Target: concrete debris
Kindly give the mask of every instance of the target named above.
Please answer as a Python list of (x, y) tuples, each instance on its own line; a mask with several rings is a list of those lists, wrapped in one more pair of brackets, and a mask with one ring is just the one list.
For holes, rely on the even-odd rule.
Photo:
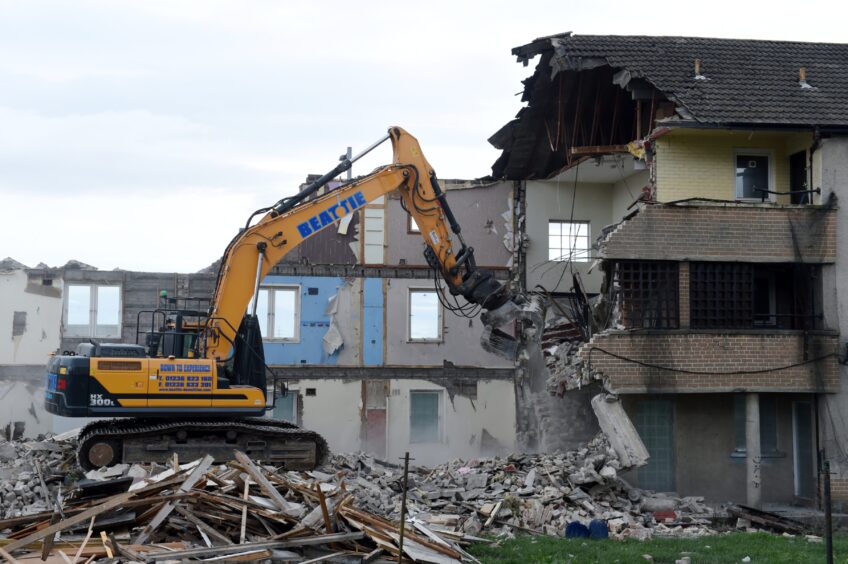
[[(417, 468), (410, 474), (407, 515), (432, 525), (475, 535), (485, 533), (501, 537), (517, 534), (544, 534), (561, 536), (567, 524), (577, 521), (587, 525), (595, 518), (608, 522), (611, 537), (648, 539), (657, 536), (695, 537), (714, 533), (710, 526), (713, 510), (704, 504), (702, 498), (678, 498), (633, 488), (617, 475), (622, 466), (617, 454), (603, 435), (599, 435), (582, 448), (563, 453), (540, 455), (517, 455), (465, 461), (457, 460), (432, 468)], [(389, 519), (399, 519), (400, 513), (402, 472), (399, 467), (363, 454), (335, 455), (331, 462), (336, 478), (343, 477), (360, 507)], [(674, 508), (655, 515), (653, 507)]]
[[(273, 551), (290, 551), (299, 559), (318, 558), (337, 553), (350, 556), (381, 552), (385, 558), (396, 560), (399, 551), (402, 474), (401, 467), (360, 453), (334, 455), (326, 465), (312, 472), (288, 472), (261, 466), (239, 452), (236, 460), (221, 466), (212, 465), (211, 457), (180, 465), (175, 459), (169, 466), (129, 464), (79, 474), (74, 458), (74, 440), (71, 434), (65, 442), (53, 439), (0, 444), (4, 459), (0, 466), (0, 537), (9, 551), (57, 550), (41, 545), (52, 543), (55, 533), (62, 533), (56, 544), (67, 554), (82, 550), (89, 558), (120, 555), (122, 560), (146, 561), (227, 558), (253, 551), (270, 559)], [(568, 524), (605, 520), (612, 538), (695, 537), (715, 533), (709, 524), (714, 512), (699, 498), (680, 498), (633, 488), (619, 475), (623, 468), (617, 453), (602, 434), (581, 448), (566, 452), (452, 461), (433, 468), (418, 467), (410, 470), (403, 552), (409, 560), (427, 562), (458, 562), (470, 560), (463, 548), (488, 536), (509, 537), (518, 534), (562, 535)], [(104, 540), (86, 544), (86, 537), (101, 530), (113, 533)]]
[(0, 438), (0, 518), (6, 519), (43, 511), (51, 508), (62, 491), (67, 489), (66, 480), (74, 478), (76, 469), (75, 446), (71, 443), (52, 440), (5, 441)]
[(608, 438), (612, 447), (616, 452), (624, 467), (638, 467), (646, 464), (650, 456), (635, 427), (625, 412), (618, 398), (610, 394), (598, 394), (592, 399), (591, 403), (601, 429)]

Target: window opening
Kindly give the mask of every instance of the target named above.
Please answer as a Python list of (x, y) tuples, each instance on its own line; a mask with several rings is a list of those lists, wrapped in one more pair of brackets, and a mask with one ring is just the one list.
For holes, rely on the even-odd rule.
[(69, 337), (82, 337), (119, 338), (121, 334), (121, 318), (122, 314), (121, 293), (121, 287), (117, 285), (92, 285), (72, 284), (67, 286), (65, 309), (65, 319), (64, 336)]
[(770, 156), (759, 151), (748, 151), (736, 153), (736, 197), (742, 199), (763, 199), (763, 190), (768, 191), (772, 190), (770, 179)]
[(438, 296), (434, 290), (426, 290), (410, 289), (409, 294), (409, 341), (436, 341), (441, 339), (442, 329), (441, 309)]
[[(774, 396), (760, 394), (759, 399), (760, 433), (760, 449), (762, 457), (781, 457), (786, 455), (778, 450), (778, 429), (777, 400)], [(745, 394), (734, 394), (734, 425), (735, 447), (731, 457), (743, 458), (747, 456), (746, 421), (746, 405), (747, 399)]]
[(712, 262), (706, 263), (692, 262), (690, 266), (690, 319), (692, 328), (713, 329), (739, 329), (762, 328), (789, 329), (815, 329), (821, 316), (817, 311), (817, 297), (818, 271), (815, 265), (792, 264), (762, 265), (757, 264)]
[(299, 337), (299, 287), (266, 287), (260, 289), (257, 302), (257, 315), (264, 340), (279, 340), (296, 341)]
[(586, 221), (572, 221), (550, 220), (548, 224), (549, 252), (549, 260), (554, 261), (588, 262), (590, 258), (590, 224)]
[(615, 266), (615, 275), (620, 291), (622, 321), (629, 328), (679, 328), (679, 312), (678, 263), (662, 261), (618, 261)]
[(439, 442), (439, 417), (440, 391), (410, 391), (410, 443), (434, 443)]

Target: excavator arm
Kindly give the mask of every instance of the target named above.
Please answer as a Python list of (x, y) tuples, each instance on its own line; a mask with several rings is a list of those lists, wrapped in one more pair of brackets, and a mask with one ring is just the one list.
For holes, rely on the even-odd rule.
[[(516, 340), (496, 327), (517, 320), (526, 320), (536, 324), (541, 324), (540, 309), (520, 296), (514, 296), (489, 271), (476, 266), (473, 249), (464, 243), (459, 225), (438, 182), (435, 172), (424, 156), (416, 139), (399, 127), (392, 127), (386, 136), (353, 159), (343, 158), (339, 165), (291, 198), (281, 200), (271, 207), (258, 210), (229, 245), (222, 259), (205, 335), (205, 357), (221, 362), (227, 360), (233, 351), (245, 313), (263, 278), (288, 253), (306, 239), (343, 219), (374, 200), (393, 191), (399, 192), (406, 210), (412, 215), (427, 245), (425, 255), (429, 264), (440, 272), (451, 293), (487, 310), (483, 346), (493, 352), (514, 359), (520, 348)], [(310, 199), (322, 187), (347, 169), (359, 158), (387, 139), (391, 140), (393, 147), (393, 164), (381, 167), (369, 175)], [(254, 226), (249, 223), (258, 214), (265, 214)], [(457, 238), (458, 246), (452, 239), (452, 234)]]

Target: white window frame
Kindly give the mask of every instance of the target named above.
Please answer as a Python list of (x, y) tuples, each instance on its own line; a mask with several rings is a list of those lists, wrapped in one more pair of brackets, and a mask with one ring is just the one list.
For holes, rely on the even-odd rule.
[[(370, 205), (362, 208), (361, 222), (360, 224), (362, 244), (362, 264), (377, 265), (381, 265), (385, 264), (387, 243), (386, 234), (386, 208), (378, 206)], [(378, 220), (380, 227), (376, 230), (368, 230), (369, 220)], [(379, 255), (379, 261), (368, 260), (368, 256), (369, 248)], [(372, 241), (376, 238), (380, 239), (376, 242)], [(380, 217), (374, 217), (375, 212)]]
[[(587, 220), (582, 220), (554, 219), (552, 218), (548, 220), (548, 229), (546, 233), (547, 260), (555, 262), (566, 262), (570, 260), (574, 263), (584, 263), (592, 261), (592, 242), (591, 221)], [(567, 226), (570, 231), (572, 225), (585, 225), (587, 233), (585, 254), (581, 255), (577, 254), (578, 248), (574, 250), (575, 257), (569, 257), (565, 252), (561, 252), (558, 259), (550, 259), (550, 253), (551, 249), (550, 240), (551, 234), (550, 227), (552, 223), (556, 223), (560, 224), (560, 229)], [(562, 234), (559, 239), (562, 241)]]
[[(768, 159), (768, 165), (769, 169), (767, 190), (771, 191), (775, 191), (776, 182), (775, 179), (775, 163), (774, 151), (770, 149), (756, 148), (736, 148), (734, 151), (732, 166), (733, 176), (733, 193), (736, 200), (748, 202), (757, 202), (761, 201), (761, 197), (747, 198), (739, 194), (736, 182), (736, 173), (738, 157), (742, 155), (759, 156), (766, 156)], [(769, 193), (765, 201), (775, 202), (777, 195)]]
[(412, 297), (414, 293), (437, 293), (437, 290), (432, 287), (409, 287), (407, 290), (407, 313), (406, 317), (407, 323), (407, 343), (439, 343), (443, 342), (444, 328), (444, 320), (443, 309), (438, 294), (437, 295), (438, 327), (438, 336), (435, 338), (414, 338), (411, 336), (412, 322)]
[[(123, 293), (121, 284), (116, 284), (84, 282), (85, 283), (68, 282), (65, 286), (64, 290), (63, 319), (63, 336), (69, 338), (95, 338), (118, 339), (122, 338), (123, 304)], [(118, 306), (117, 335), (104, 336), (96, 334), (97, 323), (98, 301), (98, 287), (114, 287), (118, 289)], [(86, 334), (69, 333), (70, 324), (69, 319), (70, 295), (72, 287), (85, 287), (89, 288), (89, 313), (88, 330)]]
[[(283, 284), (269, 284), (260, 286), (259, 291), (268, 291), (268, 317), (264, 326), (260, 323), (260, 328), (264, 330), (267, 327), (269, 334), (266, 335), (264, 331), (262, 337), (264, 342), (287, 343), (300, 343), (301, 297), (301, 285)], [(274, 309), (275, 299), (274, 292), (281, 290), (294, 291), (295, 296), (294, 313), (294, 336), (291, 338), (279, 338), (272, 335), (274, 324)]]
[[(445, 411), (444, 391), (431, 389), (414, 389), (409, 391), (409, 443), (422, 445), (433, 444), (442, 444), (444, 435), (443, 430), (444, 429)], [(435, 441), (414, 440), (412, 433), (412, 402), (413, 395), (421, 393), (437, 395), (437, 419), (436, 423), (437, 435)]]

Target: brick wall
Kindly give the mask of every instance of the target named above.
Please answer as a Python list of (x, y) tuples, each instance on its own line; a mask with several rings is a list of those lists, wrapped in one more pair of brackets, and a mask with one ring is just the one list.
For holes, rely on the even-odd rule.
[[(801, 332), (762, 333), (737, 331), (703, 332), (622, 331), (596, 335), (580, 351), (581, 358), (602, 377), (610, 391), (621, 393), (683, 392), (688, 393), (753, 391), (764, 392), (837, 392), (839, 388), (838, 362), (835, 356), (789, 368), (754, 374), (726, 374), (732, 372), (780, 368), (804, 361), (805, 337)], [(817, 332), (806, 337), (807, 359), (813, 359), (836, 353), (838, 349), (837, 334), (830, 332)], [(597, 349), (601, 349), (626, 358), (662, 368), (648, 367), (612, 356)], [(725, 374), (692, 374), (666, 370), (663, 368)]]
[[(835, 512), (836, 511), (843, 512), (848, 506), (848, 479), (842, 479), (831, 477), (831, 497)], [(821, 499), (823, 499), (823, 484), (822, 487)]]
[(833, 263), (836, 257), (836, 209), (820, 206), (783, 206), (768, 204), (689, 204), (683, 205), (647, 205), (630, 219), (626, 221), (601, 244), (601, 255), (608, 259), (673, 260), (686, 261), (717, 261)]
[(690, 327), (690, 266), (688, 262), (681, 262), (678, 267), (679, 305), (679, 328), (684, 329)]

